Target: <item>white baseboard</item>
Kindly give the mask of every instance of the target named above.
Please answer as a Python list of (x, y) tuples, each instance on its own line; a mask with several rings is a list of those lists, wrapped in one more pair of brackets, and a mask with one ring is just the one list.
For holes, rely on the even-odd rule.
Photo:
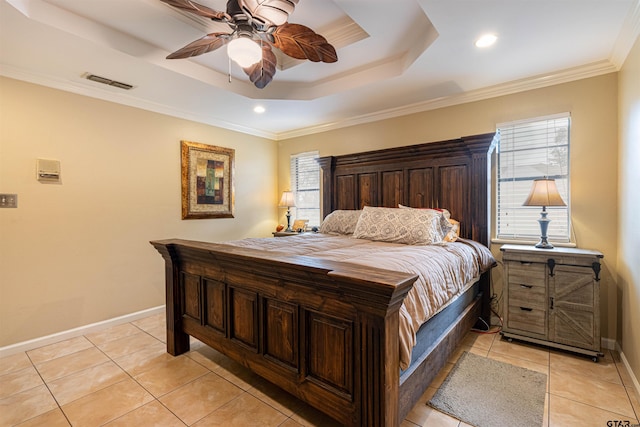
[(610, 350), (616, 350), (617, 346), (617, 342), (613, 339), (607, 338), (601, 338), (601, 347)]
[(68, 330), (22, 342), (3, 347), (0, 347), (0, 358), (21, 352), (23, 352), (61, 341), (101, 330), (121, 324), (130, 322), (138, 319), (165, 312), (165, 305), (160, 306), (125, 315), (118, 317)]
[(628, 362), (621, 348), (617, 342), (616, 341), (616, 346), (615, 348), (618, 352), (620, 355), (622, 361), (632, 381), (636, 391), (637, 396), (640, 396), (640, 383), (638, 379), (635, 375)]

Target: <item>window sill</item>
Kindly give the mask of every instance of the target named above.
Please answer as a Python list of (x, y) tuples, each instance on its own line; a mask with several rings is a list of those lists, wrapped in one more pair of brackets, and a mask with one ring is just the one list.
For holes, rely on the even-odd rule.
[[(515, 240), (493, 238), (491, 241), (492, 244), (508, 244), (529, 245), (533, 245), (538, 244), (539, 240)], [(562, 242), (550, 241), (554, 246), (559, 247), (576, 248), (577, 244), (573, 242)]]

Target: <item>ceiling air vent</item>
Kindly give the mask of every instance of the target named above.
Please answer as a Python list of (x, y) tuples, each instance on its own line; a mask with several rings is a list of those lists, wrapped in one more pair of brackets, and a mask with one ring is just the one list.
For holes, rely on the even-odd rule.
[(133, 87), (132, 85), (116, 81), (103, 77), (94, 74), (86, 73), (85, 78), (92, 81), (128, 90), (132, 89)]

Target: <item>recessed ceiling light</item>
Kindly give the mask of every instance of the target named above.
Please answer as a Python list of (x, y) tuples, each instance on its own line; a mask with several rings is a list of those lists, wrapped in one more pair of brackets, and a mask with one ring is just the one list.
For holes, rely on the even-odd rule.
[(253, 110), (255, 113), (260, 114), (264, 113), (266, 111), (265, 107), (261, 106), (255, 106)]
[(475, 42), (475, 46), (480, 48), (487, 47), (492, 45), (496, 42), (497, 38), (497, 36), (493, 34), (486, 34), (482, 36)]

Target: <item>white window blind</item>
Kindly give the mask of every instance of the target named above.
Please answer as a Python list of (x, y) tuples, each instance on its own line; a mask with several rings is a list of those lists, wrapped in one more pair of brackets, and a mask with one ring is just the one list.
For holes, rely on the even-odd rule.
[(293, 210), (294, 219), (309, 219), (309, 226), (320, 226), (320, 168), (317, 161), (318, 157), (318, 151), (296, 154), (291, 156), (290, 169), (291, 183), (295, 198), (296, 206)]
[(537, 220), (540, 216), (541, 207), (522, 206), (530, 191), (534, 179), (545, 178), (555, 179), (557, 187), (567, 207), (547, 207), (548, 217), (551, 221), (548, 230), (549, 240), (560, 242), (570, 242), (569, 173), (570, 115), (562, 114), (497, 125), (501, 135), (498, 150), (497, 229), (497, 238), (515, 240), (538, 240), (540, 236), (540, 226)]

